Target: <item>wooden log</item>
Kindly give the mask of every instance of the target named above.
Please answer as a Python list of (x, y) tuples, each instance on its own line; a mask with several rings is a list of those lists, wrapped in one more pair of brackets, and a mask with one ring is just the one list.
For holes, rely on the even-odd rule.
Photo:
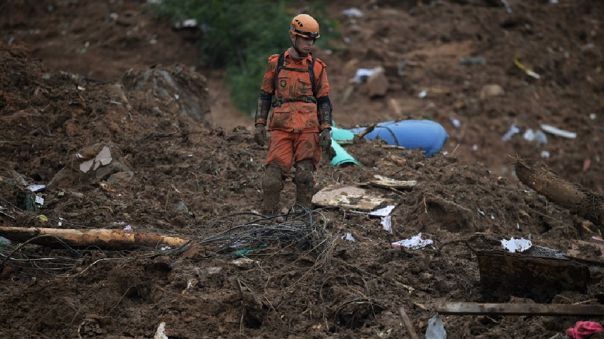
[(521, 161), (517, 161), (515, 167), (516, 174), (519, 180), (539, 193), (543, 195), (549, 200), (594, 223), (604, 230), (604, 198), (594, 193), (588, 191), (559, 177), (544, 166), (535, 167)]
[(0, 226), (0, 235), (14, 242), (24, 242), (36, 237), (29, 243), (53, 247), (62, 247), (62, 243), (78, 248), (89, 247), (98, 247), (104, 249), (121, 250), (142, 247), (156, 247), (160, 245), (169, 246), (175, 248), (185, 244), (190, 240), (178, 237), (162, 235), (157, 233), (145, 232), (126, 232), (122, 230), (110, 229), (67, 229), (24, 227), (18, 227)]
[(581, 316), (599, 316), (604, 315), (604, 305), (600, 304), (522, 304), (500, 303), (485, 303), (463, 302), (449, 302), (436, 306), (436, 312), (443, 314), (466, 315), (558, 315)]

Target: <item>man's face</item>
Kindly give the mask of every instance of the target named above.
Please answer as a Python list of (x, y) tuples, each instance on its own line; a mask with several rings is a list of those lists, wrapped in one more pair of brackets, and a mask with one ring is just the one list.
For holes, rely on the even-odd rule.
[(307, 54), (311, 52), (314, 45), (315, 40), (314, 39), (298, 36), (297, 35), (295, 42), (296, 46), (295, 46), (297, 50), (305, 54)]

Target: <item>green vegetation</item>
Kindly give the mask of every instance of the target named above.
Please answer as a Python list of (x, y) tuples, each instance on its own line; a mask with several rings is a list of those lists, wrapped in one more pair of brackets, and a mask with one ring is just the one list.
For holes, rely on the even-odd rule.
[[(231, 91), (231, 97), (236, 106), (244, 112), (251, 112), (255, 107), (262, 76), (266, 68), (268, 56), (279, 53), (289, 47), (288, 27), (291, 19), (297, 12), (287, 7), (288, 1), (278, 0), (273, 1), (259, 0), (238, 1), (234, 0), (164, 0), (157, 5), (158, 14), (177, 20), (196, 19), (203, 34), (200, 40), (200, 46), (204, 62), (211, 67), (224, 67), (226, 71), (226, 79)], [(322, 19), (320, 11), (321, 5), (313, 5), (313, 11), (308, 11), (320, 21), (322, 37), (317, 42), (324, 45), (333, 30), (333, 23)]]

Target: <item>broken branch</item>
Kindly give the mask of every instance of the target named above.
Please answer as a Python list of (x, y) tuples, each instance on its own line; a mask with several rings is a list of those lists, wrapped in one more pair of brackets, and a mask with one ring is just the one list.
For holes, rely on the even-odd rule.
[(164, 245), (176, 248), (184, 245), (190, 240), (178, 237), (169, 236), (148, 232), (126, 232), (122, 230), (108, 229), (85, 229), (87, 230), (73, 229), (37, 228), (33, 227), (29, 228), (19, 227), (0, 226), (0, 235), (12, 241), (19, 242), (30, 242), (35, 244), (53, 247), (62, 247), (66, 244), (72, 247), (88, 247), (95, 246), (104, 249), (113, 249), (118, 250), (131, 249), (139, 247), (155, 247), (159, 245)]
[(526, 304), (490, 303), (455, 302), (450, 302), (436, 306), (437, 313), (445, 314), (466, 315), (483, 315), (487, 314), (492, 315), (561, 315), (584, 316), (591, 316), (604, 315), (604, 305), (598, 304), (583, 305), (563, 304)]

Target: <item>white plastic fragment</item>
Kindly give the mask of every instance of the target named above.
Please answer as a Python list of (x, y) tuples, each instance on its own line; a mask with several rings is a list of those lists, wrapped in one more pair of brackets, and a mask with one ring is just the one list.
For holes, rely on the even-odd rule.
[(419, 92), (418, 97), (423, 99), (423, 98), (427, 97), (428, 93), (428, 90), (424, 89), (423, 89)]
[(547, 159), (550, 157), (550, 152), (546, 150), (543, 150), (540, 155), (542, 158)]
[(356, 242), (356, 240), (350, 232), (346, 232), (342, 237), (341, 239), (348, 241), (355, 242)]
[(426, 330), (425, 337), (427, 339), (447, 339), (447, 334), (444, 325), (438, 314), (430, 318), (428, 322), (428, 326)]
[(450, 117), (449, 119), (451, 123), (453, 126), (454, 127), (458, 129), (461, 127), (461, 122), (460, 120), (456, 118)]
[(428, 246), (433, 244), (433, 241), (430, 239), (422, 239), (422, 233), (420, 233), (410, 238), (391, 243), (392, 248), (399, 248), (404, 247), (408, 249), (420, 249)]
[(27, 185), (27, 189), (32, 192), (38, 192), (44, 190), (46, 187), (46, 185), (40, 184), (32, 184), (28, 186)]
[(390, 215), (386, 216), (381, 218), (381, 225), (382, 225), (384, 230), (392, 234), (392, 216)]
[(161, 322), (158, 327), (154, 336), (154, 339), (166, 339), (170, 338), (165, 334), (165, 328), (166, 324), (165, 322)]
[(358, 84), (364, 83), (366, 80), (376, 72), (378, 68), (369, 69), (367, 68), (358, 68), (355, 75), (351, 81)]
[(537, 142), (539, 144), (547, 144), (547, 137), (541, 130), (535, 131), (531, 129), (527, 129), (523, 135), (523, 138), (528, 141), (532, 142), (533, 141)]
[(394, 210), (395, 206), (396, 205), (389, 205), (385, 207), (371, 212), (368, 214), (371, 216), (384, 217), (390, 215), (393, 210)]
[(36, 195), (35, 198), (35, 202), (36, 204), (41, 206), (44, 205), (44, 201), (45, 201), (43, 197), (39, 195)]
[(560, 137), (571, 139), (575, 139), (577, 135), (576, 134), (575, 132), (572, 132), (565, 130), (560, 129), (551, 125), (545, 124), (541, 124), (541, 129), (546, 132)]
[(502, 137), (502, 141), (509, 141), (514, 135), (519, 133), (520, 131), (520, 129), (514, 124), (512, 124), (508, 130)]
[(341, 14), (349, 18), (358, 18), (363, 17), (364, 14), (363, 13), (360, 9), (353, 7), (352, 8), (348, 8), (344, 10), (340, 13), (343, 13)]
[(129, 233), (133, 231), (133, 229), (131, 225), (130, 224), (126, 224), (128, 225), (124, 226), (123, 230), (124, 232)]
[(183, 21), (182, 20), (181, 27), (189, 28), (192, 28), (197, 27), (197, 20), (195, 19), (187, 19)]
[(525, 251), (531, 248), (533, 243), (529, 240), (524, 238), (520, 238), (516, 239), (513, 236), (510, 240), (502, 239), (501, 242), (502, 247), (506, 250), (511, 253), (516, 253), (516, 252), (520, 253)]

